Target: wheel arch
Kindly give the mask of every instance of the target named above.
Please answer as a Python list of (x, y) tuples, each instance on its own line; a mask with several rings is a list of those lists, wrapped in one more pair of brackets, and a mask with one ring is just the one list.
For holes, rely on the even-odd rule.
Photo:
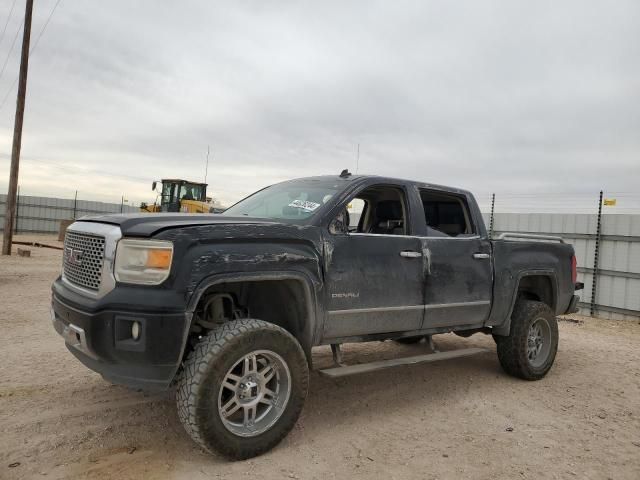
[(547, 304), (555, 313), (558, 300), (558, 283), (555, 271), (551, 270), (530, 270), (519, 272), (514, 283), (514, 287), (512, 291), (509, 309), (503, 324), (492, 328), (492, 334), (503, 336), (510, 335), (511, 319), (515, 306), (519, 299), (535, 300)]
[[(228, 287), (240, 288), (244, 286), (252, 286), (256, 295), (250, 301), (250, 306), (256, 307), (256, 303), (268, 296), (269, 300), (276, 300), (273, 304), (273, 314), (257, 308), (257, 315), (250, 314), (262, 320), (281, 326), (292, 334), (301, 345), (310, 363), (311, 359), (311, 348), (317, 338), (318, 332), (322, 331), (317, 311), (318, 305), (314, 283), (310, 277), (299, 271), (273, 271), (257, 273), (231, 273), (216, 275), (203, 279), (198, 285), (191, 296), (187, 305), (187, 310), (191, 317), (185, 337), (183, 352), (187, 342), (187, 338), (193, 322), (194, 312), (206, 294), (210, 292)], [(292, 293), (297, 301), (292, 305), (286, 305), (282, 302), (276, 302), (289, 297)], [(264, 288), (255, 288), (261, 284)]]

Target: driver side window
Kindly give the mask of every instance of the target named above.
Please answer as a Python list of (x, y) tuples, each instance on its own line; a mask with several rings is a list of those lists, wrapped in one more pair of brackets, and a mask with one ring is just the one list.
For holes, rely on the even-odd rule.
[(330, 232), (335, 234), (340, 233), (347, 233), (379, 235), (409, 235), (409, 230), (406, 199), (403, 190), (397, 187), (387, 186), (373, 186), (365, 189), (349, 202), (346, 208), (338, 214), (330, 226)]

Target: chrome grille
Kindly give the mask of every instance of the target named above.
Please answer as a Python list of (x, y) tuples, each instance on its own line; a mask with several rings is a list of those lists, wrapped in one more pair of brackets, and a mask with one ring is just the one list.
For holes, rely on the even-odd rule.
[(67, 230), (65, 238), (63, 261), (63, 273), (66, 280), (83, 288), (97, 291), (100, 287), (105, 249), (105, 238), (101, 236)]

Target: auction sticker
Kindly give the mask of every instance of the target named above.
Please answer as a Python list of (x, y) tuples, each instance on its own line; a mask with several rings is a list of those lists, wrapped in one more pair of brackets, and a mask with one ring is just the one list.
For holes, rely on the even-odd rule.
[(320, 205), (321, 204), (309, 201), (298, 200), (294, 200), (287, 206), (291, 207), (300, 208), (311, 212), (316, 210)]

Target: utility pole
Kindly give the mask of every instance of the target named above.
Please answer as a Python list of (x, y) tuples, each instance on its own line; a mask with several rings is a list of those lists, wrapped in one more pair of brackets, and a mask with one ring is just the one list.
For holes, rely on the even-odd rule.
[(15, 118), (11, 161), (9, 183), (6, 205), (3, 234), (3, 240), (2, 255), (11, 255), (11, 251), (13, 236), (13, 225), (16, 214), (17, 202), (17, 192), (20, 154), (24, 114), (27, 79), (31, 30), (33, 3), (33, 0), (26, 0), (23, 37), (19, 78)]

